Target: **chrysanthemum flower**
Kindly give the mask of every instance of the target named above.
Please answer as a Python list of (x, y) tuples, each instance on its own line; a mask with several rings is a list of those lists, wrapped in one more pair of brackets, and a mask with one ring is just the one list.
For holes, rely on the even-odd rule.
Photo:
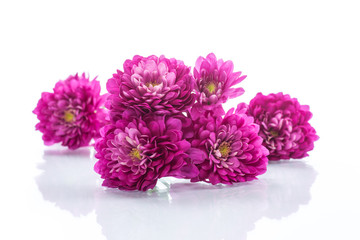
[(214, 184), (220, 183), (227, 184), (231, 184), (235, 182), (242, 182), (255, 179), (257, 175), (263, 174), (266, 171), (268, 150), (262, 146), (262, 139), (258, 134), (259, 130), (259, 126), (253, 123), (253, 118), (241, 113), (233, 114), (233, 109), (227, 113), (223, 119), (221, 117), (201, 116), (198, 120), (194, 121), (194, 126), (195, 134), (192, 143), (192, 147), (189, 151), (189, 155), (200, 172), (198, 176), (192, 179), (192, 181), (205, 181)]
[(190, 68), (185, 66), (183, 62), (173, 58), (168, 59), (163, 56), (158, 57), (154, 56), (145, 57), (139, 56), (134, 56), (133, 60), (126, 60), (123, 66), (124, 72), (118, 70), (107, 83), (107, 90), (111, 93), (107, 106), (110, 110), (110, 117), (114, 123), (121, 118), (121, 114), (128, 111), (132, 111), (140, 115), (153, 112), (157, 114), (175, 114), (186, 110), (191, 107), (195, 99), (195, 94), (192, 93), (194, 86), (194, 80), (190, 72)]
[(260, 124), (260, 131), (259, 135), (264, 139), (263, 145), (269, 150), (270, 154), (268, 157), (271, 160), (289, 159), (292, 158), (296, 159), (308, 156), (307, 152), (314, 148), (314, 141), (318, 140), (315, 129), (309, 124), (312, 114), (307, 105), (300, 105), (296, 98), (292, 98), (288, 95), (280, 92), (276, 94), (270, 94), (266, 96), (259, 92), (251, 101), (248, 107), (247, 114), (255, 118), (255, 123)]
[(222, 105), (224, 103), (229, 99), (242, 95), (244, 92), (243, 88), (231, 88), (235, 85), (239, 83), (246, 78), (246, 75), (241, 76), (241, 72), (233, 72), (233, 65), (232, 61), (227, 61), (225, 62), (221, 59), (217, 60), (216, 56), (211, 52), (206, 58), (200, 57), (197, 59), (194, 71), (194, 75), (196, 83), (195, 88), (197, 92), (197, 102), (191, 110), (192, 117), (196, 119), (202, 114), (207, 111), (212, 111), (217, 116), (225, 115)]
[(161, 116), (153, 114), (149, 114), (140, 118), (135, 118), (131, 121), (123, 120), (119, 120), (114, 124), (110, 124), (104, 127), (101, 131), (102, 137), (96, 141), (95, 148), (97, 152), (95, 156), (99, 159), (95, 166), (95, 171), (100, 174), (103, 179), (103, 186), (118, 188), (122, 190), (139, 190), (144, 191), (154, 188), (158, 179), (166, 176), (181, 177), (179, 178), (194, 176), (198, 173), (196, 169), (192, 169), (187, 164), (189, 160), (186, 152), (190, 147), (190, 143), (184, 139), (183, 128), (189, 126), (189, 121), (181, 114), (170, 116)]
[(106, 95), (100, 95), (100, 83), (95, 79), (91, 81), (83, 73), (80, 77), (77, 73), (75, 76), (69, 76), (66, 80), (62, 80), (56, 83), (53, 93), (47, 92), (43, 92), (41, 98), (38, 102), (37, 106), (33, 112), (40, 121), (36, 126), (36, 129), (43, 133), (43, 138), (45, 145), (50, 145), (61, 142), (62, 146), (66, 146), (70, 149), (75, 149), (84, 146), (88, 146), (91, 139), (99, 136), (99, 130), (106, 122), (105, 118), (107, 110), (103, 106), (106, 99)]

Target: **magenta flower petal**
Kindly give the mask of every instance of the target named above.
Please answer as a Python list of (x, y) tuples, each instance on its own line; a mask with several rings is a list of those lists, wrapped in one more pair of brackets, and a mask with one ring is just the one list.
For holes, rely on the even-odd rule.
[(318, 140), (315, 129), (309, 124), (312, 114), (307, 105), (300, 105), (296, 98), (293, 98), (280, 92), (276, 94), (270, 94), (266, 96), (259, 92), (251, 101), (247, 109), (247, 114), (254, 117), (256, 123), (260, 125), (260, 131), (259, 135), (264, 139), (263, 145), (269, 150), (270, 155), (268, 156), (269, 160), (275, 160), (295, 158), (302, 158), (309, 155), (306, 153), (314, 148), (314, 141)]
[(196, 148), (192, 148), (190, 149), (189, 149), (188, 153), (190, 158), (192, 159), (195, 164), (200, 164), (205, 160), (207, 156), (206, 157), (206, 152), (200, 149)]
[(199, 175), (199, 171), (197, 167), (195, 165), (191, 164), (188, 164), (183, 167), (182, 167), (180, 171), (182, 178), (187, 178), (189, 179), (197, 177)]
[(238, 104), (236, 109), (235, 112), (235, 113), (240, 114), (244, 114), (244, 113), (246, 114), (248, 107), (249, 106), (245, 103), (242, 103)]
[(62, 146), (66, 146), (70, 149), (75, 149), (84, 146), (88, 146), (91, 139), (99, 137), (99, 129), (107, 123), (106, 117), (108, 112), (103, 106), (106, 99), (107, 95), (100, 95), (100, 83), (95, 79), (91, 81), (83, 74), (81, 75), (69, 76), (66, 80), (57, 82), (52, 94), (47, 92), (42, 93), (41, 98), (38, 102), (37, 106), (33, 112), (40, 121), (36, 126), (36, 129), (43, 133), (43, 138), (45, 145), (50, 145), (61, 142)]

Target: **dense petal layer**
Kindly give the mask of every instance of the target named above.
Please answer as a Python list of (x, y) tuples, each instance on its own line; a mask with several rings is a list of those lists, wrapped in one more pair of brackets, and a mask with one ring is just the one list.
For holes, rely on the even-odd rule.
[(107, 83), (107, 89), (111, 95), (106, 105), (110, 110), (110, 117), (114, 124), (121, 117), (122, 113), (130, 114), (135, 114), (138, 116), (149, 113), (154, 113), (159, 115), (170, 114), (176, 114), (185, 111), (191, 107), (195, 100), (195, 96), (192, 92), (194, 88), (194, 80), (190, 72), (190, 68), (185, 66), (183, 62), (175, 59), (168, 59), (163, 56), (158, 57), (154, 56), (145, 57), (139, 56), (135, 56), (132, 60), (126, 60), (123, 66), (124, 72), (118, 70)]
[(41, 97), (34, 111), (40, 121), (35, 128), (43, 133), (44, 144), (49, 145), (60, 142), (64, 146), (73, 149), (88, 145), (92, 138), (99, 137), (99, 129), (107, 123), (106, 116), (108, 111), (103, 108), (107, 95), (100, 95), (100, 83), (94, 79), (91, 81), (83, 73), (80, 77), (77, 73), (75, 76), (69, 76), (66, 80), (57, 82), (52, 93), (44, 92)]
[(247, 114), (254, 117), (256, 123), (260, 125), (260, 135), (264, 140), (263, 145), (270, 151), (269, 160), (275, 160), (295, 158), (302, 158), (309, 155), (306, 153), (314, 148), (314, 141), (318, 140), (315, 129), (310, 125), (309, 121), (312, 116), (308, 105), (300, 105), (296, 98), (292, 98), (288, 95), (280, 92), (276, 94), (270, 94), (266, 96), (259, 92), (251, 101), (247, 109)]
[(103, 185), (108, 187), (117, 188), (124, 190), (139, 190), (144, 191), (154, 188), (158, 179), (167, 176), (171, 176), (181, 178), (189, 178), (197, 175), (198, 171), (190, 162), (187, 152), (191, 146), (189, 142), (184, 138), (183, 129), (187, 127), (188, 122), (184, 116), (180, 114), (169, 116), (162, 116), (154, 114), (149, 114), (130, 121), (124, 120), (119, 120), (114, 124), (110, 124), (104, 127), (101, 131), (101, 137), (96, 141), (95, 148), (97, 152), (95, 156), (99, 159), (95, 166), (95, 171), (100, 174), (104, 180)]
[(232, 61), (227, 61), (225, 62), (221, 59), (217, 60), (216, 56), (211, 52), (206, 58), (202, 57), (198, 57), (194, 70), (194, 75), (196, 83), (195, 87), (197, 94), (197, 100), (191, 112), (193, 118), (196, 119), (202, 114), (204, 114), (208, 111), (212, 111), (213, 115), (220, 116), (225, 114), (221, 104), (225, 103), (230, 98), (238, 97), (244, 93), (244, 88), (231, 88), (246, 78), (246, 74), (241, 76), (241, 72), (233, 72), (234, 67)]
[(257, 175), (263, 174), (266, 171), (268, 150), (262, 146), (262, 139), (258, 134), (259, 130), (259, 126), (253, 122), (253, 119), (242, 113), (233, 113), (233, 109), (226, 114), (224, 118), (211, 116), (210, 114), (200, 116), (198, 119), (194, 120), (194, 137), (191, 142), (193, 147), (189, 150), (189, 155), (195, 165), (199, 170), (199, 175), (193, 178), (192, 181), (205, 181), (214, 184), (220, 183), (227, 184), (231, 184), (235, 182), (242, 182), (255, 179)]

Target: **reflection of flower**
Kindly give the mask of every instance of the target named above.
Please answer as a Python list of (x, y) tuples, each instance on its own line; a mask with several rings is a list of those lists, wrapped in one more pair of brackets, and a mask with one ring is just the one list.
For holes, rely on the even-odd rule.
[(102, 226), (103, 234), (110, 240), (119, 238), (119, 231), (123, 239), (175, 239), (233, 239), (246, 240), (248, 232), (254, 230), (256, 222), (265, 216), (274, 219), (285, 217), (298, 211), (300, 205), (308, 204), (310, 200), (310, 189), (316, 178), (316, 172), (312, 167), (301, 161), (287, 161), (280, 164), (276, 162), (268, 165), (269, 171), (263, 175), (259, 181), (254, 181), (228, 186), (219, 185), (215, 186), (199, 183), (184, 183), (185, 180), (165, 179), (170, 185), (168, 192), (149, 192), (145, 194), (138, 192), (126, 192), (106, 190), (101, 192), (97, 195), (97, 203), (95, 209), (98, 223)]
[(262, 175), (259, 181), (254, 181), (228, 186), (219, 185), (213, 186), (204, 183), (184, 183), (188, 180), (168, 179), (159, 180), (170, 184), (169, 188), (164, 191), (155, 190), (144, 193), (135, 191), (119, 191), (112, 189), (99, 189), (97, 185), (97, 175), (89, 168), (93, 161), (88, 158), (89, 152), (83, 149), (70, 152), (64, 149), (60, 151), (46, 151), (44, 155), (45, 162), (38, 168), (44, 171), (35, 179), (43, 198), (47, 201), (52, 202), (62, 210), (69, 211), (76, 217), (84, 216), (94, 210), (98, 224), (101, 225), (103, 234), (109, 240), (118, 239), (121, 232), (121, 239), (189, 239), (234, 239), (245, 240), (248, 232), (253, 230), (257, 221), (264, 217), (279, 219), (290, 215), (299, 211), (299, 206), (308, 204), (311, 198), (310, 189), (316, 178), (316, 173), (314, 169), (303, 161), (296, 161), (274, 162), (269, 164), (267, 173)]
[(103, 191), (98, 200), (95, 209), (98, 223), (102, 226), (102, 231), (108, 240), (119, 239), (119, 229), (122, 238), (135, 240), (146, 239), (191, 239), (235, 239), (245, 240), (248, 232), (255, 228), (254, 223), (262, 217), (266, 207), (265, 196), (266, 186), (260, 181), (230, 186), (210, 186), (206, 184), (176, 182), (170, 186), (168, 192), (154, 192), (145, 195), (138, 192), (125, 192)]
[(270, 218), (281, 219), (279, 218), (285, 217), (299, 210), (299, 206), (308, 204), (311, 198), (310, 189), (316, 178), (317, 173), (312, 167), (301, 161), (296, 161), (270, 162), (268, 168), (268, 176), (264, 176), (267, 184), (267, 199), (268, 205), (265, 215)]
[(314, 148), (314, 143), (318, 138), (315, 130), (308, 122), (312, 116), (308, 105), (300, 105), (296, 98), (292, 98), (288, 95), (281, 93), (265, 96), (261, 93), (258, 93), (251, 101), (248, 107), (247, 114), (255, 118), (255, 123), (260, 124), (260, 130), (259, 134), (264, 140), (263, 145), (270, 151), (269, 160), (275, 160), (295, 158), (302, 158), (309, 155), (306, 153)]
[(225, 62), (221, 59), (217, 60), (216, 56), (212, 53), (205, 58), (199, 57), (196, 62), (196, 65), (194, 69), (194, 75), (196, 82), (196, 90), (198, 94), (197, 99), (197, 103), (195, 103), (191, 111), (193, 118), (197, 119), (204, 111), (211, 111), (218, 116), (225, 114), (225, 113), (221, 104), (226, 102), (230, 98), (234, 98), (243, 94), (244, 90), (241, 88), (231, 88), (245, 79), (246, 75), (241, 76), (241, 72), (233, 72), (233, 65), (232, 61), (227, 61)]
[(257, 175), (263, 174), (266, 170), (268, 150), (262, 146), (262, 138), (258, 136), (259, 126), (253, 123), (253, 119), (244, 114), (239, 113), (233, 114), (233, 110), (230, 110), (223, 119), (220, 117), (216, 118), (209, 115), (200, 117), (197, 121), (194, 121), (194, 127), (195, 135), (192, 141), (192, 147), (189, 151), (189, 155), (199, 169), (200, 173), (198, 177), (192, 179), (192, 181), (205, 181), (214, 184), (220, 183), (229, 184), (236, 182), (242, 182), (255, 179)]
[(96, 183), (96, 174), (92, 171), (93, 161), (89, 156), (90, 152), (88, 148), (82, 148), (71, 152), (67, 149), (53, 150), (46, 150), (43, 157), (45, 161), (37, 167), (43, 172), (38, 176), (36, 178), (36, 182), (44, 200), (54, 202), (59, 208), (70, 212), (75, 216), (84, 216), (90, 213), (94, 208), (94, 196), (98, 187)]
[(43, 140), (46, 145), (51, 145), (59, 142), (70, 149), (75, 149), (84, 146), (88, 146), (91, 139), (97, 136), (100, 128), (104, 125), (106, 112), (102, 107), (105, 101), (105, 95), (100, 96), (100, 83), (94, 79), (91, 82), (83, 73), (80, 77), (77, 73), (75, 76), (69, 76), (66, 80), (57, 82), (53, 93), (43, 92), (41, 98), (38, 102), (37, 106), (34, 111), (40, 121), (35, 128), (43, 133)]
[(124, 61), (124, 72), (118, 70), (107, 83), (107, 90), (111, 93), (107, 106), (110, 110), (110, 117), (115, 122), (119, 119), (124, 112), (131, 111), (141, 114), (152, 112), (157, 114), (178, 113), (187, 110), (194, 103), (194, 94), (192, 94), (194, 86), (194, 81), (189, 67), (185, 66), (183, 62), (173, 58), (168, 59), (163, 56), (158, 57), (154, 56), (145, 57), (136, 56), (131, 60)]
[(165, 176), (184, 177), (181, 168), (186, 165), (187, 154), (185, 152), (190, 148), (190, 143), (184, 139), (182, 128), (188, 123), (187, 119), (182, 114), (170, 116), (158, 116), (149, 114), (141, 118), (131, 120), (133, 121), (122, 120), (118, 120), (116, 125), (111, 124), (104, 127), (101, 131), (102, 137), (96, 141), (95, 148), (97, 152), (96, 156), (99, 160), (95, 166), (95, 171), (101, 175), (104, 180), (103, 185), (109, 187), (118, 188), (124, 190), (145, 190), (154, 188), (158, 179)]

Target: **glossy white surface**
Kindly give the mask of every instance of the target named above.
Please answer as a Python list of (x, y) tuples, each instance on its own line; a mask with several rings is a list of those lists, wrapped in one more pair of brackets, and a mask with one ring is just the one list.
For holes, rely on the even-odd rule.
[(123, 192), (112, 189), (103, 190), (97, 183), (98, 177), (91, 170), (93, 163), (89, 158), (89, 151), (78, 151), (74, 154), (67, 151), (47, 150), (44, 154), (44, 162), (37, 166), (42, 172), (35, 180), (44, 201), (53, 203), (55, 207), (69, 213), (74, 217), (88, 216), (95, 213), (97, 225), (101, 226), (103, 235), (109, 239), (118, 239), (120, 233), (123, 239), (231, 239), (235, 236), (239, 239), (246, 239), (247, 233), (254, 230), (256, 222), (264, 218), (268, 219), (279, 220), (287, 217), (298, 211), (300, 207), (308, 204), (311, 198), (310, 190), (317, 176), (317, 172), (305, 162), (297, 161), (270, 164), (268, 173), (260, 180), (228, 187), (224, 186), (210, 186), (206, 184), (194, 184), (174, 179), (166, 179), (161, 181), (155, 190), (147, 193), (137, 192)]
[[(245, 4), (238, 1), (147, 1), (62, 1), (57, 3), (36, 1), (0, 1), (0, 137), (1, 163), (0, 186), (0, 239), (189, 239), (246, 239), (250, 240), (359, 239), (360, 210), (359, 179), (360, 166), (359, 149), (359, 120), (360, 38), (358, 28), (360, 18), (356, 1), (249, 1)], [(32, 113), (42, 91), (50, 91), (56, 81), (76, 72), (87, 72), (93, 77), (98, 75), (104, 90), (108, 78), (121, 66), (124, 60), (138, 54), (146, 56), (152, 54), (178, 58), (193, 66), (197, 57), (214, 51), (219, 58), (234, 60), (235, 70), (241, 70), (249, 76), (241, 85), (247, 91), (239, 99), (229, 101), (226, 108), (234, 107), (240, 101), (248, 101), (259, 91), (266, 93), (282, 91), (298, 98), (302, 104), (309, 104), (314, 115), (311, 121), (320, 137), (309, 157), (301, 160), (270, 163), (266, 174), (259, 176), (259, 180), (231, 186), (212, 186), (171, 179), (163, 179), (154, 191), (143, 193), (101, 188), (101, 179), (93, 170), (93, 150), (86, 148), (72, 152), (58, 146), (44, 147), (39, 132), (35, 132), (36, 117)]]

